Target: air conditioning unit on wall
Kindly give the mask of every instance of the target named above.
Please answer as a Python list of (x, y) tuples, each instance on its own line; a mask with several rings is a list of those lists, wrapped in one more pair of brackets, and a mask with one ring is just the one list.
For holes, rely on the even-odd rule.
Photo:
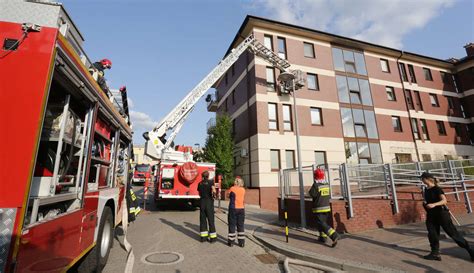
[(240, 151), (240, 157), (244, 158), (248, 157), (248, 150), (244, 148), (243, 147)]

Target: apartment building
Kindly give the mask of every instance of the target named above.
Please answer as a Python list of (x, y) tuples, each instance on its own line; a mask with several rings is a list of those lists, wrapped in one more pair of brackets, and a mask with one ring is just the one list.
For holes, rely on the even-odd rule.
[(353, 163), (357, 164), (441, 160), (453, 158), (474, 156), (474, 43), (466, 45), (467, 56), (461, 59), (441, 60), (315, 30), (252, 16), (247, 16), (231, 44), (227, 53), (247, 36), (253, 33), (257, 39), (291, 64), (291, 69), (300, 69), (306, 73), (306, 86), (296, 92), (296, 106), (291, 95), (279, 93), (278, 78), (280, 71), (250, 52), (244, 53), (233, 66), (214, 86), (216, 90), (216, 98), (209, 103), (208, 110), (215, 111), (217, 115), (226, 113), (232, 118), (235, 147), (235, 174), (243, 177), (247, 187), (258, 189), (259, 203), (262, 207), (275, 208), (278, 194), (278, 170), (296, 167), (296, 152), (295, 119), (297, 119), (300, 134), (302, 165)]

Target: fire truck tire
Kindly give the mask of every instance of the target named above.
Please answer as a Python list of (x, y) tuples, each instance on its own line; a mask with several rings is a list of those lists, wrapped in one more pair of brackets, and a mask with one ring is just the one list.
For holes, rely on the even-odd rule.
[(72, 271), (74, 272), (83, 273), (98, 272), (102, 272), (103, 267), (104, 268), (108, 258), (113, 241), (113, 220), (112, 211), (110, 207), (106, 206), (103, 211), (99, 228), (97, 242), (95, 247), (82, 259), (77, 266), (77, 270)]
[(107, 262), (111, 247), (113, 243), (114, 229), (112, 211), (110, 207), (106, 206), (103, 211), (99, 228), (96, 248), (99, 273), (104, 268)]

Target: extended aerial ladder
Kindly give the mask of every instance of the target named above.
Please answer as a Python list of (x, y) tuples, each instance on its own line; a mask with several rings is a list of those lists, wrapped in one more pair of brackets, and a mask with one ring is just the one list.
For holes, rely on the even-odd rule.
[[(159, 160), (183, 160), (188, 161), (193, 159), (189, 155), (185, 155), (181, 152), (173, 151), (170, 147), (174, 139), (179, 132), (190, 112), (194, 109), (195, 105), (198, 101), (219, 78), (223, 76), (226, 72), (238, 59), (247, 49), (251, 50), (254, 54), (262, 58), (281, 71), (292, 73), (295, 77), (295, 90), (304, 86), (304, 79), (300, 70), (289, 71), (290, 64), (262, 44), (252, 34), (246, 38), (223, 59), (183, 100), (164, 117), (152, 131), (142, 134), (146, 140), (145, 153), (152, 158)], [(288, 86), (287, 82), (281, 86)], [(167, 133), (170, 133), (167, 138)]]

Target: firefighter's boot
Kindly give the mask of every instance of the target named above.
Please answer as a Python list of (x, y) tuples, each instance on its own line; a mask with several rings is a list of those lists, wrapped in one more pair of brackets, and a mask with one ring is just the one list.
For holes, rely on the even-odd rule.
[(329, 237), (331, 238), (332, 242), (331, 248), (332, 247), (336, 247), (337, 243), (340, 238), (339, 234), (333, 229), (331, 229), (329, 233)]
[(215, 243), (217, 240), (217, 238), (210, 238), (209, 242), (210, 240), (210, 243)]
[(229, 240), (228, 239), (227, 244), (230, 248), (231, 247), (233, 246), (234, 242), (235, 241)]
[(327, 242), (327, 236), (324, 232), (320, 232), (318, 239), (319, 242), (323, 243), (323, 244)]
[(239, 240), (238, 245), (239, 243), (239, 246), (243, 248), (245, 245), (245, 241), (243, 240)]
[(439, 253), (433, 252), (432, 252), (429, 254), (422, 257), (427, 260), (432, 260), (441, 261), (441, 257)]
[(469, 248), (471, 249), (468, 249), (469, 254), (472, 262), (474, 262), (474, 249), (473, 248)]
[(201, 237), (201, 241), (200, 239), (201, 242), (206, 242), (208, 238), (206, 237)]

